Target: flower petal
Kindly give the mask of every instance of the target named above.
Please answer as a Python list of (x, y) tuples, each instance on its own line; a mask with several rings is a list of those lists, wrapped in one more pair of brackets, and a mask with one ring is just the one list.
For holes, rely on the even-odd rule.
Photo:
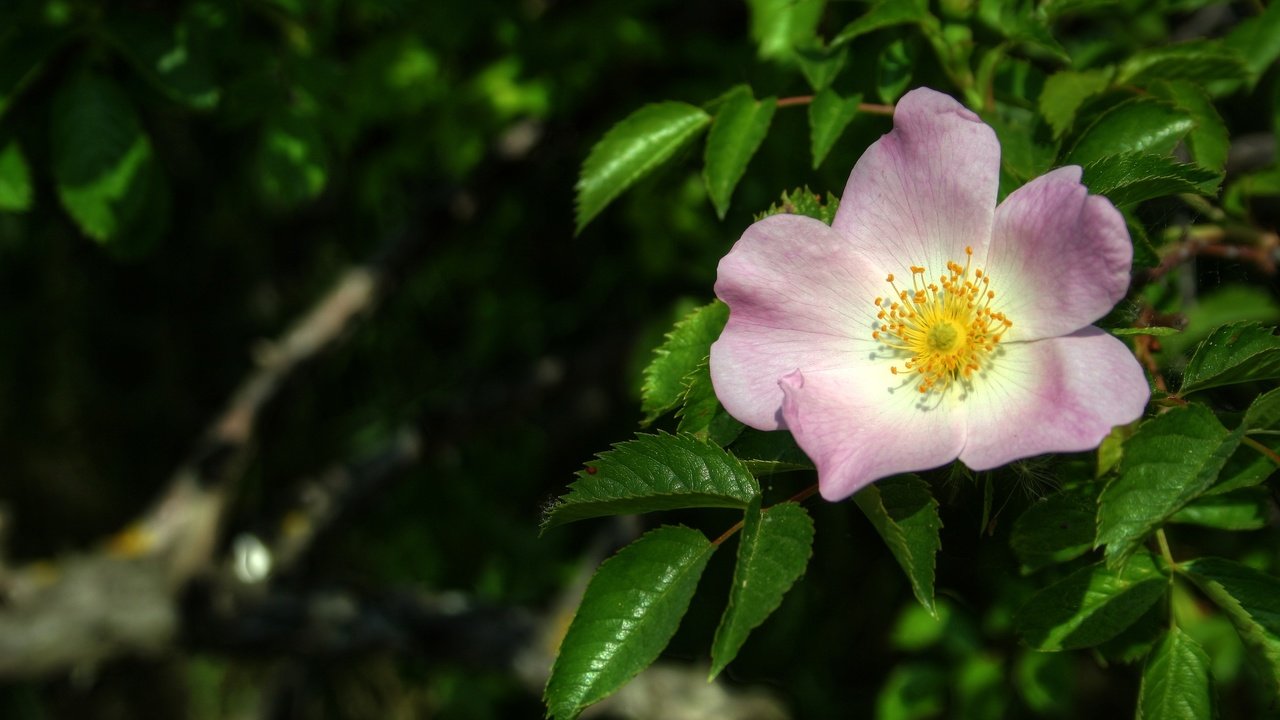
[(874, 294), (881, 280), (847, 242), (819, 220), (793, 215), (775, 215), (751, 225), (719, 264), (715, 293), (730, 307), (730, 317), (721, 337), (711, 346), (710, 371), (716, 394), (728, 412), (737, 419), (758, 429), (771, 430), (786, 427), (780, 412), (784, 397), (778, 379), (799, 368), (807, 372), (859, 364), (877, 349), (871, 338), (875, 316)]
[(923, 396), (912, 387), (895, 379), (881, 365), (815, 373), (793, 372), (780, 380), (785, 396), (783, 413), (796, 442), (817, 466), (821, 496), (832, 501), (844, 499), (873, 481), (894, 474), (937, 467), (955, 459), (964, 444), (963, 410), (952, 399), (936, 395)]
[(1106, 314), (1124, 296), (1129, 285), (1133, 248), (1123, 217), (1110, 201), (1100, 196), (1090, 196), (1080, 182), (1081, 170), (1078, 166), (1067, 166), (1043, 175), (1010, 194), (997, 209), (992, 240), (985, 264), (998, 299), (994, 305), (1015, 323), (1005, 339), (1023, 341), (1066, 334), (1086, 326)]
[(993, 130), (951, 97), (923, 87), (906, 94), (896, 105), (893, 130), (871, 145), (857, 162), (850, 175), (832, 227), (852, 240), (881, 274), (896, 273), (909, 278), (908, 266), (919, 265), (929, 268), (931, 278), (945, 271), (947, 260), (965, 261), (964, 247), (982, 248), (989, 241), (998, 189), (1000, 147)]
[(1015, 460), (1045, 453), (1082, 451), (1095, 448), (1114, 426), (1129, 423), (1142, 415), (1150, 395), (1148, 383), (1136, 358), (1122, 341), (1095, 327), (1086, 327), (1069, 335), (1027, 343), (1004, 344), (987, 377), (983, 376), (965, 401), (967, 412), (967, 440), (959, 458), (973, 470), (987, 470)]

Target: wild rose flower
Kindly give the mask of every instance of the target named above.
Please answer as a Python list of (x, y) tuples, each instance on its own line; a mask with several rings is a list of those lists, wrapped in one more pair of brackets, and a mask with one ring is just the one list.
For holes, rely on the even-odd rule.
[(1088, 195), (1077, 166), (1058, 168), (1026, 184), (996, 206), (1001, 148), (992, 129), (948, 95), (917, 88), (898, 102), (892, 131), (870, 146), (853, 168), (832, 226), (800, 215), (774, 215), (751, 225), (720, 264), (715, 292), (731, 308), (727, 327), (711, 349), (711, 377), (721, 403), (736, 419), (761, 430), (789, 429), (818, 469), (821, 494), (838, 501), (883, 476), (941, 466), (957, 458), (976, 471), (1043, 453), (1095, 448), (1113, 427), (1139, 418), (1149, 398), (1148, 384), (1135, 358), (1122, 342), (1092, 325), (1125, 296), (1133, 251), (1123, 217), (1106, 198)]

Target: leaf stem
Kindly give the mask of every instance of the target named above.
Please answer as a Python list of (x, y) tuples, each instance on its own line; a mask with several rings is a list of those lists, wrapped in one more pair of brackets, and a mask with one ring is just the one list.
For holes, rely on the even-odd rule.
[[(892, 116), (896, 106), (889, 104), (858, 103), (858, 111), (862, 113), (879, 115)], [(815, 97), (814, 95), (806, 95), (804, 96), (796, 96), (781, 98), (776, 101), (776, 107), (784, 107), (811, 104)]]
[(1247, 436), (1243, 436), (1241, 442), (1253, 448), (1265, 456), (1278, 466), (1280, 466), (1280, 454), (1263, 444)]
[[(814, 484), (795, 494), (785, 502), (794, 502), (799, 503), (803, 502), (817, 493), (819, 489), (819, 485), (815, 482)], [(740, 520), (728, 529), (711, 543), (717, 547), (727, 540), (743, 528), (745, 520)]]
[(1156, 532), (1157, 539), (1163, 558), (1173, 571), (1178, 568), (1178, 564), (1173, 557), (1163, 528), (1159, 528)]

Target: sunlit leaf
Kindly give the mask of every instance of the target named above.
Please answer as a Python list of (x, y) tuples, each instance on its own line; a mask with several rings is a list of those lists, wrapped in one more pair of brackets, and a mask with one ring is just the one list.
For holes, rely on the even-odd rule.
[(831, 42), (832, 47), (845, 44), (860, 36), (880, 29), (897, 25), (922, 22), (929, 16), (924, 4), (915, 0), (880, 0), (858, 19), (846, 25)]
[(1196, 125), (1189, 114), (1168, 103), (1148, 98), (1134, 98), (1120, 103), (1104, 112), (1079, 134), (1071, 148), (1064, 157), (1064, 163), (1087, 165), (1109, 156), (1131, 153), (1145, 153), (1163, 155), (1170, 153), (1176, 145)]
[(0, 211), (9, 212), (23, 212), (31, 208), (34, 196), (34, 191), (29, 167), (20, 146), (15, 139), (0, 147)]
[(1228, 615), (1260, 670), (1273, 698), (1280, 695), (1280, 579), (1234, 561), (1218, 558), (1200, 558), (1181, 565), (1180, 569), (1215, 603)]
[(691, 312), (677, 323), (667, 335), (663, 343), (655, 350), (653, 359), (643, 372), (644, 379), (641, 390), (641, 408), (646, 413), (644, 424), (650, 423), (679, 404), (686, 391), (686, 379), (708, 355), (710, 346), (719, 336), (728, 318), (728, 306), (717, 300)]
[(1274, 328), (1248, 322), (1237, 322), (1217, 328), (1196, 349), (1185, 369), (1180, 393), (1186, 394), (1220, 386), (1280, 378), (1280, 339)]
[(747, 166), (767, 134), (776, 106), (775, 98), (756, 101), (749, 87), (744, 85), (736, 88), (725, 96), (718, 108), (707, 138), (703, 176), (710, 196), (719, 216), (723, 219), (729, 207), (732, 193), (745, 172)]
[(1163, 574), (1149, 554), (1141, 553), (1134, 556), (1120, 568), (1113, 569), (1100, 562), (1077, 571), (1038, 592), (1016, 613), (1015, 624), (1026, 642), (1036, 650), (1055, 651), (1095, 646), (1115, 636), (1138, 620), (1154, 603), (1168, 591), (1168, 577)]
[(1193, 164), (1181, 163), (1168, 156), (1137, 152), (1103, 157), (1084, 166), (1082, 182), (1094, 193), (1105, 195), (1117, 205), (1126, 205), (1146, 200), (1184, 192), (1202, 194), (1221, 180), (1221, 174)]
[(1143, 671), (1136, 716), (1138, 720), (1209, 720), (1215, 716), (1215, 702), (1209, 657), (1196, 641), (1175, 625), (1169, 628), (1167, 633), (1149, 658)]
[(1111, 67), (1085, 71), (1065, 70), (1053, 74), (1046, 79), (1038, 101), (1040, 111), (1053, 130), (1056, 137), (1060, 137), (1072, 126), (1077, 111), (1085, 101), (1109, 87), (1113, 74)]

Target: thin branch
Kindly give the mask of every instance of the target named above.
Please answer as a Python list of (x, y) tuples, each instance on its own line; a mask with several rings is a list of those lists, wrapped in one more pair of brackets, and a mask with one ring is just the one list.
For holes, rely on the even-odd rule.
[[(861, 113), (888, 116), (893, 116), (895, 105), (865, 103), (858, 103), (858, 110)], [(776, 101), (776, 107), (785, 107), (811, 104), (816, 96), (812, 95), (806, 95), (804, 96), (796, 96), (781, 98)]]

